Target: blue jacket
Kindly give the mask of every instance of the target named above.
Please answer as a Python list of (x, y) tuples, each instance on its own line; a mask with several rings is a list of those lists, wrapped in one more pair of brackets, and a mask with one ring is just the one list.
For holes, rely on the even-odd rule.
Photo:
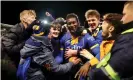
[(91, 36), (93, 36), (98, 43), (101, 44), (102, 40), (103, 40), (102, 35), (102, 27), (99, 25), (95, 30), (91, 32), (87, 29), (89, 31), (87, 32), (91, 34)]

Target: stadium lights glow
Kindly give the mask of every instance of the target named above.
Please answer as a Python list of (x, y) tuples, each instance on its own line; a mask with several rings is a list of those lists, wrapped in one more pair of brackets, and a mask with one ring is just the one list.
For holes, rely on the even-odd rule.
[(45, 24), (48, 24), (48, 21), (47, 20), (43, 20), (44, 25)]

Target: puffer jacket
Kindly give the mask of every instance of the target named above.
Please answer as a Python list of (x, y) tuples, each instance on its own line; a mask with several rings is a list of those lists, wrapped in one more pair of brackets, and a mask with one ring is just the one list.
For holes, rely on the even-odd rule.
[(48, 38), (43, 36), (44, 37), (35, 36), (31, 36), (31, 38), (30, 38), (26, 41), (25, 45), (21, 51), (20, 50), (21, 54), (22, 59), (23, 58), (32, 57), (32, 60), (30, 66), (28, 70), (28, 79), (32, 80), (32, 79), (36, 78), (37, 75), (43, 79), (44, 79), (44, 77), (43, 73), (42, 68), (46, 68), (48, 71), (58, 74), (64, 74), (68, 72), (72, 68), (73, 64), (74, 63), (70, 62), (65, 64), (60, 64), (60, 65), (56, 63), (55, 59), (54, 61), (53, 52), (52, 54), (53, 50), (52, 45)]

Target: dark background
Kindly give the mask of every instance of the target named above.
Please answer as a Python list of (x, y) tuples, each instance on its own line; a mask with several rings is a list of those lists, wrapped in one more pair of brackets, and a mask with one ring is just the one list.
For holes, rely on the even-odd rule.
[(83, 26), (83, 24), (85, 19), (84, 15), (87, 10), (90, 9), (95, 9), (99, 11), (101, 15), (101, 18), (103, 14), (111, 12), (114, 13), (122, 13), (124, 3), (126, 2), (124, 1), (2, 1), (1, 4), (1, 22), (3, 23), (10, 24), (14, 24), (19, 23), (19, 13), (25, 9), (33, 9), (35, 10), (37, 14), (37, 18), (40, 19), (46, 18), (45, 17), (45, 12), (47, 11), (51, 13), (54, 17), (55, 18), (59, 17), (63, 17), (65, 18), (68, 13), (76, 13), (79, 17), (80, 20)]

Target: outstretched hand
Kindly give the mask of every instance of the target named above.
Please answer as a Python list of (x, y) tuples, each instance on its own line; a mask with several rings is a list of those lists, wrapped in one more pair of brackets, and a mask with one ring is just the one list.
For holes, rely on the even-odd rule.
[(46, 16), (50, 16), (52, 15), (48, 12), (46, 12), (45, 14)]
[(81, 76), (86, 77), (89, 71), (90, 67), (90, 66), (89, 62), (86, 62), (80, 69), (77, 73), (76, 72), (75, 78), (78, 77), (78, 80), (79, 80)]

